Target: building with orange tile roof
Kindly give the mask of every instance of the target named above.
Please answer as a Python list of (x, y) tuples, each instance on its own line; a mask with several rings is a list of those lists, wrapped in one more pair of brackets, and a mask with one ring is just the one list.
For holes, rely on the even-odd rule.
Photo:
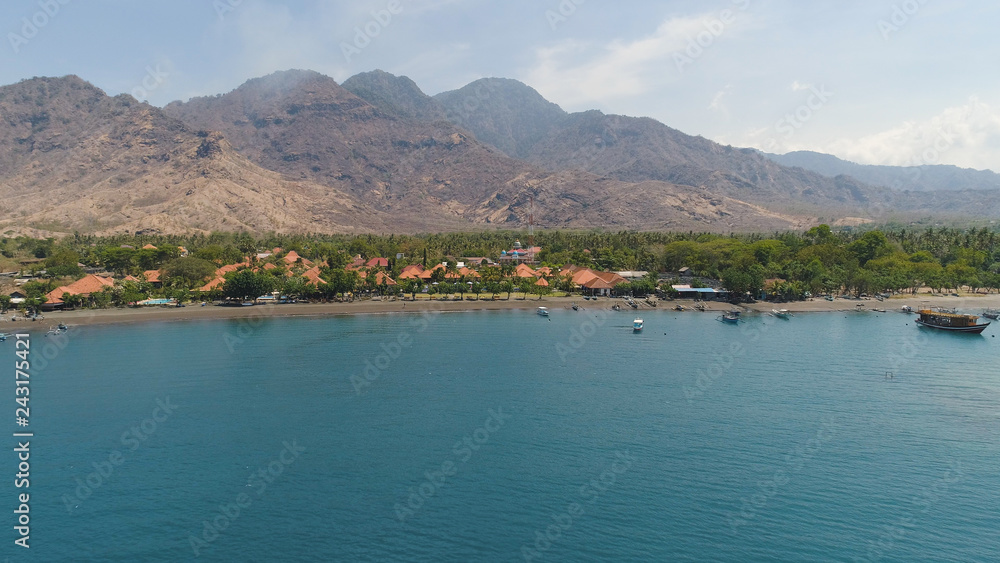
[(365, 266), (370, 267), (376, 267), (389, 268), (389, 262), (387, 258), (377, 257), (372, 258), (365, 263)]
[(143, 273), (143, 275), (146, 281), (150, 283), (155, 287), (162, 287), (162, 282), (160, 278), (161, 274), (161, 270), (148, 270)]
[(523, 278), (538, 277), (538, 273), (530, 267), (523, 263), (517, 265), (515, 272), (515, 276)]
[(217, 277), (198, 289), (198, 291), (205, 292), (211, 291), (222, 286), (226, 281), (224, 277)]
[(101, 277), (93, 274), (89, 274), (67, 286), (68, 293), (88, 296), (93, 293), (99, 292), (105, 288), (114, 286), (114, 282), (113, 278), (107, 277)]
[(318, 287), (320, 285), (328, 283), (320, 277), (321, 270), (319, 266), (316, 266), (310, 269), (303, 272), (302, 276), (306, 278), (309, 282), (309, 283)]
[(287, 253), (283, 259), (287, 264), (293, 264), (301, 262), (301, 263), (310, 267), (313, 263), (309, 260), (300, 256), (296, 251), (292, 250)]
[(147, 244), (143, 246), (142, 249), (157, 249), (157, 247), (151, 244)]
[(400, 274), (397, 278), (401, 280), (406, 279), (420, 279), (420, 275), (424, 270), (422, 265), (417, 264), (415, 265), (409, 265), (403, 268)]
[[(380, 285), (384, 284), (390, 286), (394, 286), (398, 283), (394, 280), (383, 271), (379, 270), (374, 272), (374, 285)], [(359, 272), (359, 279), (367, 279), (369, 272), (365, 271)]]

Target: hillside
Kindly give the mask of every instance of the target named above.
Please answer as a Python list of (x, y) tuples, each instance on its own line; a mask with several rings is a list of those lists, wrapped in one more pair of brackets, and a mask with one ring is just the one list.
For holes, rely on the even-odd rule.
[(445, 109), (449, 120), (473, 133), (478, 139), (499, 149), (510, 156), (529, 160), (537, 144), (552, 133), (567, 115), (559, 106), (544, 99), (537, 91), (516, 80), (496, 78), (483, 78), (457, 90), (440, 93), (434, 97)]
[(738, 230), (798, 228), (809, 220), (775, 213), (740, 201), (662, 182), (631, 184), (574, 171), (552, 173), (500, 153), (449, 122), (404, 118), (376, 108), (320, 74), (295, 71), (252, 80), (228, 95), (176, 103), (162, 111), (125, 95), (112, 98), (77, 77), (31, 79), (0, 88), (0, 185), (4, 214), (0, 226), (8, 236), (17, 233), (49, 236), (79, 232), (105, 234), (142, 231), (165, 233), (222, 230), (301, 232), (421, 232), (523, 227), (527, 221), (529, 196), (534, 196), (538, 226), (580, 229), (592, 228)]
[(906, 167), (898, 166), (863, 165), (843, 160), (831, 155), (809, 151), (797, 151), (782, 155), (764, 154), (770, 159), (784, 166), (803, 168), (829, 177), (841, 175), (847, 175), (869, 184), (888, 187), (895, 189), (919, 191), (1000, 190), (1000, 174), (987, 170), (968, 169), (950, 165), (927, 165)]
[(254, 165), (233, 150), (223, 136), (196, 130), (129, 96), (108, 97), (100, 90), (74, 76), (62, 78), (39, 78), (0, 88), (0, 196), (3, 200), (0, 229), (41, 234), (79, 231), (104, 234), (144, 230), (168, 232), (187, 230), (302, 230), (321, 222), (324, 232), (345, 232), (356, 215), (365, 211), (332, 198), (319, 207), (314, 201), (318, 186), (292, 181)]

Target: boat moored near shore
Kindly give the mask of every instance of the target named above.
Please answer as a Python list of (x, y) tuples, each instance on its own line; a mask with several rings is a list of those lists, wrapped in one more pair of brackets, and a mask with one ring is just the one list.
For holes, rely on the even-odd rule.
[(978, 334), (983, 332), (990, 323), (977, 323), (979, 317), (974, 315), (968, 315), (951, 312), (938, 311), (929, 309), (918, 310), (919, 317), (915, 322), (920, 326), (953, 332), (957, 332)]

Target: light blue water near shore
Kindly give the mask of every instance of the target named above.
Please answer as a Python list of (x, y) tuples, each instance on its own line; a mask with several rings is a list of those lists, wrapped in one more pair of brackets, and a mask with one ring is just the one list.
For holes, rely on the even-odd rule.
[[(16, 561), (993, 561), (1000, 559), (1000, 384), (998, 326), (977, 337), (928, 332), (903, 314), (800, 314), (788, 322), (760, 315), (737, 327), (719, 323), (711, 313), (644, 311), (645, 331), (632, 334), (632, 313), (615, 313), (600, 325), (594, 312), (554, 308), (550, 321), (527, 311), (267, 320), (252, 328), (244, 320), (71, 328), (67, 347), (32, 375), (31, 550), (15, 549), (11, 530), (2, 554)], [(14, 506), (14, 454), (8, 450), (8, 506)], [(32, 346), (40, 354), (49, 337), (35, 333)], [(10, 340), (0, 352), (14, 358)]]

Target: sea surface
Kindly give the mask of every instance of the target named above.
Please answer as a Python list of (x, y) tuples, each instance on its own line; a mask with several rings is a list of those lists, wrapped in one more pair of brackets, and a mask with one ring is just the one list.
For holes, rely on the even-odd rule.
[[(1000, 561), (1000, 341), (996, 325), (980, 336), (946, 334), (916, 327), (903, 313), (808, 313), (785, 320), (753, 314), (736, 327), (717, 321), (715, 313), (643, 311), (645, 330), (632, 333), (633, 312), (575, 311), (555, 305), (548, 320), (529, 311), (410, 314), (190, 322), (71, 328), (62, 340), (32, 332), (30, 499), (30, 550), (15, 546), (14, 524), (16, 453), (6, 453), (7, 541), (0, 556), (12, 561), (241, 561), (740, 562), (873, 561), (897, 562)], [(14, 417), (14, 384), (9, 378), (8, 415)], [(10, 338), (0, 349), (12, 364), (15, 350)]]

